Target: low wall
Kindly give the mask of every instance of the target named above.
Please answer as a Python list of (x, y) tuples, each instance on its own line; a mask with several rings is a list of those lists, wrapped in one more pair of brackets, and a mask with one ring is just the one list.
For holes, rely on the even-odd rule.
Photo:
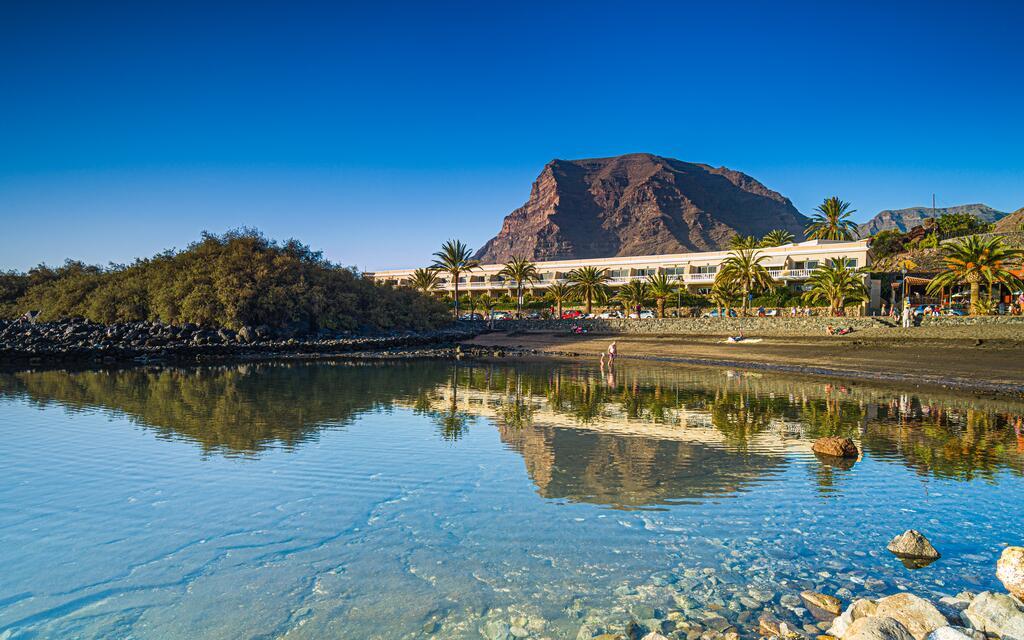
[[(638, 320), (620, 319), (552, 320), (513, 320), (495, 322), (495, 329), (502, 331), (567, 332), (577, 324), (592, 333), (608, 334), (693, 335), (736, 335), (740, 333), (765, 336), (822, 335), (828, 326), (839, 327), (852, 327), (856, 330), (893, 328), (898, 326), (898, 320), (880, 317), (845, 317), (812, 316), (804, 317), (671, 318)], [(1019, 328), (1024, 338), (1024, 316), (985, 316), (981, 317), (931, 317), (918, 319), (921, 326), (944, 327), (991, 325)]]
[(869, 317), (842, 317), (813, 316), (777, 318), (766, 317), (708, 318), (675, 318), (636, 320), (622, 319), (550, 320), (516, 320), (495, 322), (495, 328), (499, 330), (554, 332), (566, 332), (575, 324), (593, 333), (621, 334), (724, 335), (736, 335), (741, 332), (748, 334), (766, 335), (819, 334), (824, 333), (828, 326), (852, 326), (856, 329), (895, 325), (886, 319)]

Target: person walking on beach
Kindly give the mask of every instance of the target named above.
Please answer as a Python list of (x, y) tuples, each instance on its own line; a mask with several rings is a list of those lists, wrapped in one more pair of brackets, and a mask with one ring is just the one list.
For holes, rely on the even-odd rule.
[(613, 365), (615, 360), (617, 356), (617, 348), (616, 343), (614, 340), (608, 347), (607, 351), (609, 366)]
[(910, 328), (911, 324), (912, 317), (912, 313), (911, 309), (909, 305), (904, 304), (902, 312), (902, 328)]

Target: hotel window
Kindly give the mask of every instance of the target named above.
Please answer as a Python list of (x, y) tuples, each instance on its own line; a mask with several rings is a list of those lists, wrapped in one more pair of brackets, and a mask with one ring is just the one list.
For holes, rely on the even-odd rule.
[(638, 276), (645, 276), (654, 275), (657, 269), (654, 268), (646, 268), (642, 269), (637, 269), (635, 275)]
[(679, 277), (685, 275), (687, 271), (687, 267), (674, 266), (676, 267), (668, 267), (664, 269), (664, 275), (671, 277)]
[(702, 265), (694, 267), (693, 273), (698, 274), (713, 274), (717, 273), (718, 267), (717, 265)]
[(853, 259), (847, 259), (846, 262), (846, 266), (849, 268), (853, 269), (857, 268), (858, 264), (858, 260), (855, 258), (851, 258)]
[(629, 269), (616, 269), (608, 271), (611, 278), (625, 278), (629, 276)]

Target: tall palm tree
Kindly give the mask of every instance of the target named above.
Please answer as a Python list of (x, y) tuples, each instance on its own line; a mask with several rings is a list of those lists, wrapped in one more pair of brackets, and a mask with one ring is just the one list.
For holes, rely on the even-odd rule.
[(649, 275), (647, 281), (650, 296), (654, 298), (656, 303), (658, 318), (665, 318), (665, 305), (668, 298), (676, 294), (679, 284), (676, 280), (670, 279), (663, 273), (657, 273), (659, 274)]
[(817, 212), (812, 218), (806, 229), (806, 237), (811, 240), (815, 239), (830, 240), (853, 240), (857, 233), (856, 224), (848, 218), (857, 210), (850, 210), (850, 203), (843, 201), (834, 195), (826, 199), (816, 208)]
[(450, 274), (454, 285), (454, 309), (455, 317), (459, 318), (459, 279), (462, 274), (466, 273), (479, 266), (479, 262), (472, 259), (472, 250), (459, 240), (451, 239), (442, 245), (441, 250), (433, 254), (436, 259), (431, 268)]
[(769, 288), (775, 284), (765, 266), (760, 263), (766, 258), (756, 249), (737, 249), (730, 252), (724, 261), (716, 277), (716, 284), (719, 279), (734, 282), (742, 295), (742, 313), (746, 316), (750, 294), (755, 291)]
[(607, 282), (611, 279), (607, 269), (600, 269), (590, 266), (573, 269), (567, 276), (571, 285), (570, 290), (573, 297), (585, 301), (585, 314), (592, 314), (592, 305), (595, 300), (601, 301), (607, 298)]
[(985, 306), (980, 299), (980, 286), (983, 281), (993, 284), (1019, 285), (1021, 281), (1007, 269), (1008, 263), (1020, 260), (1024, 255), (1024, 251), (1007, 246), (1001, 236), (995, 236), (986, 239), (979, 236), (969, 236), (960, 240), (945, 244), (943, 248), (946, 271), (934, 278), (927, 289), (932, 292), (961, 283), (970, 284), (971, 314), (981, 313)]
[(415, 289), (427, 294), (433, 293), (439, 288), (440, 282), (440, 278), (436, 269), (430, 268), (419, 268), (415, 269), (410, 279), (410, 285)]
[(845, 257), (832, 260), (815, 270), (807, 282), (810, 288), (803, 296), (803, 300), (812, 304), (819, 304), (823, 302), (829, 304), (831, 315), (839, 315), (841, 309), (850, 303), (867, 301), (868, 293), (864, 280), (865, 270), (851, 267)]
[(628, 316), (631, 311), (635, 309), (639, 312), (650, 297), (650, 293), (647, 283), (641, 280), (632, 280), (620, 288), (616, 296), (623, 304), (626, 308)]
[(792, 243), (794, 240), (794, 235), (788, 231), (781, 229), (777, 229), (771, 231), (764, 236), (759, 243), (759, 247), (776, 247)]
[(756, 237), (752, 236), (745, 236), (737, 234), (731, 237), (729, 241), (729, 245), (730, 249), (750, 249), (758, 247), (760, 243)]
[(555, 303), (557, 311), (556, 319), (561, 319), (564, 302), (572, 298), (572, 292), (569, 284), (562, 282), (556, 282), (547, 288), (546, 295), (551, 301)]
[(522, 316), (523, 296), (523, 289), (526, 284), (536, 282), (541, 278), (535, 264), (524, 258), (514, 258), (506, 263), (498, 275), (502, 277), (513, 281), (516, 285), (517, 301), (517, 316)]

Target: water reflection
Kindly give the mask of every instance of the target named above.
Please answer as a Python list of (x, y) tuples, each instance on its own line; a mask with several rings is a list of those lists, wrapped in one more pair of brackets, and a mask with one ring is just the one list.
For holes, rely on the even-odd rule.
[[(295, 448), (314, 438), (325, 428), (343, 427), (367, 412), (405, 409), (430, 418), (441, 438), (456, 443), (482, 417), (497, 424), (501, 441), (522, 455), (540, 496), (621, 506), (658, 505), (736, 492), (783, 469), (793, 454), (808, 454), (811, 440), (822, 435), (846, 435), (858, 440), (866, 456), (899, 463), (924, 476), (995, 482), (1001, 472), (1024, 474), (1024, 443), (1020, 404), (923, 392), (914, 393), (718, 370), (619, 366), (615, 373), (582, 366), (532, 364), (516, 366), (425, 362), (397, 364), (246, 365), (190, 369), (141, 369), (83, 372), (26, 372), (0, 375), (0, 398), (18, 397), (43, 405), (58, 404), (72, 411), (99, 409), (122, 415), (164, 437), (193, 441), (207, 454), (256, 456), (268, 448)], [(823, 491), (833, 489), (848, 466), (823, 463), (811, 467), (814, 480)]]

